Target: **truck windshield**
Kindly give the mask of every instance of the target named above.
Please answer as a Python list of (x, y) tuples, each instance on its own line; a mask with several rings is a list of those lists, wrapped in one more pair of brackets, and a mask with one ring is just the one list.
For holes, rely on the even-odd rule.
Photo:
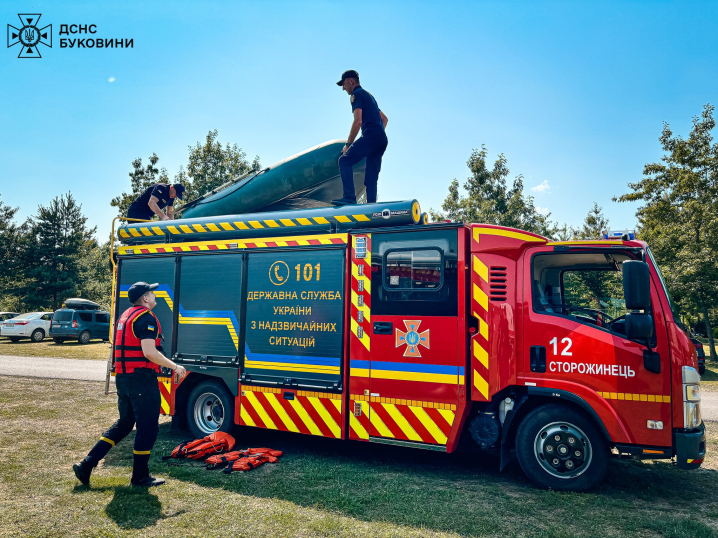
[(668, 290), (663, 277), (660, 269), (654, 257), (650, 248), (647, 248), (648, 255), (657, 273), (662, 286), (664, 292), (668, 300), (673, 317), (673, 321), (680, 323), (680, 317), (676, 306)]

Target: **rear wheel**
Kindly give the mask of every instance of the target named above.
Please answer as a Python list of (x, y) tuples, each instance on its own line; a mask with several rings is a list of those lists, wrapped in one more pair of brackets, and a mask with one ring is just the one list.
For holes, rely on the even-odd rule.
[(604, 437), (592, 420), (576, 409), (561, 405), (551, 404), (539, 407), (527, 415), (520, 425), (516, 437), (516, 453), (522, 468), (528, 477), (538, 485), (556, 490), (585, 491), (595, 486), (603, 480), (607, 470), (609, 459), (609, 447)]
[(45, 337), (45, 333), (44, 330), (40, 329), (36, 329), (32, 332), (31, 337), (32, 341), (37, 343), (43, 341)]
[(54, 337), (53, 340), (56, 344), (63, 344), (65, 340), (65, 338)]
[(189, 429), (195, 437), (201, 438), (217, 431), (230, 432), (233, 426), (234, 398), (221, 381), (204, 381), (197, 385), (190, 393), (187, 404), (187, 418)]
[(89, 331), (83, 331), (79, 336), (78, 340), (80, 344), (84, 345), (89, 343), (91, 339), (91, 335)]

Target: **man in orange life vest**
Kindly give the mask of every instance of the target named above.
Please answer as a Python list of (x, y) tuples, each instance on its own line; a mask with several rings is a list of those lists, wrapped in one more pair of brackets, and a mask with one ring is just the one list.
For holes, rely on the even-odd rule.
[(134, 446), (134, 458), (131, 485), (143, 487), (156, 486), (165, 483), (164, 479), (149, 476), (149, 457), (159, 431), (158, 421), (161, 405), (161, 399), (157, 379), (161, 366), (170, 368), (183, 379), (186, 374), (185, 368), (166, 358), (161, 352), (161, 329), (159, 321), (152, 311), (156, 304), (154, 291), (159, 285), (137, 282), (128, 289), (128, 299), (134, 304), (118, 319), (114, 350), (117, 395), (120, 418), (103, 435), (84, 460), (72, 466), (76, 476), (83, 484), (88, 485), (92, 470), (114, 445), (127, 436), (136, 424), (137, 431)]

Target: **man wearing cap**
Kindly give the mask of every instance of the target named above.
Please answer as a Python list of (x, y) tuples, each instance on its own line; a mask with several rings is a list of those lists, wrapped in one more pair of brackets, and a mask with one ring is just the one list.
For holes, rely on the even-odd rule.
[[(388, 122), (387, 118), (379, 108), (374, 97), (360, 86), (358, 73), (352, 69), (343, 73), (341, 79), (337, 84), (349, 94), (354, 118), (346, 144), (342, 150), (342, 155), (339, 159), (339, 165), (343, 187), (343, 198), (331, 201), (335, 205), (345, 205), (356, 204), (356, 197), (353, 178), (353, 166), (362, 160), (366, 159), (365, 183), (367, 195), (367, 203), (377, 203), (377, 184), (383, 155), (387, 147), (388, 141), (385, 131)], [(356, 139), (360, 128), (362, 132), (361, 138)]]
[(159, 321), (152, 311), (156, 304), (154, 291), (159, 285), (137, 282), (128, 289), (128, 298), (133, 305), (124, 312), (118, 321), (113, 351), (120, 418), (105, 432), (83, 461), (73, 465), (75, 475), (81, 483), (87, 485), (93, 468), (106, 456), (110, 449), (127, 436), (136, 424), (137, 431), (134, 446), (133, 472), (131, 482), (132, 486), (147, 487), (161, 485), (165, 479), (152, 477), (149, 473), (149, 462), (151, 450), (156, 440), (159, 429), (158, 423), (161, 401), (157, 378), (161, 366), (172, 369), (182, 379), (186, 374), (185, 368), (166, 358), (160, 350), (161, 330)]
[[(182, 184), (177, 184), (171, 185), (162, 183), (158, 183), (147, 188), (130, 206), (127, 217), (131, 219), (135, 219), (150, 220), (155, 214), (162, 220), (171, 220), (174, 218), (173, 205), (175, 198), (182, 199), (185, 189)], [(162, 210), (166, 207), (166, 214)]]

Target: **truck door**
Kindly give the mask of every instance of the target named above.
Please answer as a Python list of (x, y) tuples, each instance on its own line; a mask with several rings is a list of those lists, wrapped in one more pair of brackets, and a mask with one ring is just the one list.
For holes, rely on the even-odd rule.
[(457, 271), (458, 259), (457, 229), (431, 231), (375, 233), (367, 238), (371, 259), (370, 278), (352, 296), (353, 333), (359, 329), (358, 315), (362, 312), (362, 336), (368, 340), (368, 360), (352, 360), (352, 376), (366, 376), (369, 382), (363, 393), (356, 396), (368, 416), (369, 436), (372, 440), (401, 444), (416, 443), (445, 446), (452, 426), (459, 398), (459, 384), (463, 385), (464, 368), (459, 364)]
[[(533, 249), (526, 254), (523, 286), (525, 317), (523, 354), (526, 385), (562, 389), (578, 395), (595, 409), (613, 439), (619, 442), (659, 446), (671, 446), (671, 394), (669, 356), (666, 331), (655, 286), (651, 290), (653, 305), (654, 337), (649, 343), (652, 350), (660, 355), (661, 373), (655, 373), (646, 369), (644, 362), (645, 343), (626, 339), (624, 326), (626, 310), (622, 285), (621, 263), (636, 258), (638, 253), (611, 248), (554, 250), (552, 246)], [(663, 421), (663, 429), (647, 429), (647, 420)]]

